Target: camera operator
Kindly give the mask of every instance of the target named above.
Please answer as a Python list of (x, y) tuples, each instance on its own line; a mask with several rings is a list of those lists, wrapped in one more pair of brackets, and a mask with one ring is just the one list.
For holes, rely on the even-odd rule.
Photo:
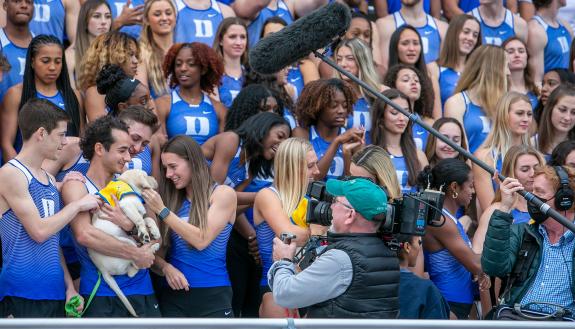
[(296, 243), (285, 244), (278, 238), (274, 239), (273, 253), (274, 263), (268, 273), (268, 281), (275, 301), (278, 305), (288, 308), (296, 308), (309, 307), (307, 317), (315, 318), (396, 318), (399, 310), (398, 292), (400, 275), (397, 254), (389, 249), (376, 233), (385, 216), (387, 205), (387, 196), (381, 188), (365, 178), (354, 178), (346, 181), (330, 179), (327, 183), (327, 192), (336, 197), (331, 206), (333, 220), (327, 238), (328, 244), (323, 253), (307, 268), (296, 274), (296, 266), (292, 261), (295, 253)]
[[(561, 308), (575, 310), (573, 264), (575, 245), (574, 233), (564, 227), (559, 223), (543, 214), (538, 208), (528, 204), (528, 210), (533, 222), (513, 225), (512, 206), (517, 195), (513, 193), (524, 189), (517, 179), (507, 178), (500, 185), (502, 197), (500, 209), (493, 212), (486, 235), (481, 261), (484, 271), (489, 275), (503, 278), (509, 275), (505, 290), (502, 294), (503, 299), (502, 304), (511, 305), (519, 304), (523, 307), (551, 314)], [(570, 219), (574, 218), (574, 208), (575, 172), (572, 168), (544, 166), (536, 170), (533, 183), (533, 193), (551, 207)], [(549, 305), (541, 307), (542, 303), (551, 303), (557, 305), (557, 309)]]

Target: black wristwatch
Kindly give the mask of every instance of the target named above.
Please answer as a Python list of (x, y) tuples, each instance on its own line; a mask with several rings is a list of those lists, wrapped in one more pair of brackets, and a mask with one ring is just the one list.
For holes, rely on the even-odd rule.
[(170, 210), (166, 207), (165, 207), (158, 213), (157, 217), (160, 221), (164, 221), (164, 219), (168, 217), (170, 213)]

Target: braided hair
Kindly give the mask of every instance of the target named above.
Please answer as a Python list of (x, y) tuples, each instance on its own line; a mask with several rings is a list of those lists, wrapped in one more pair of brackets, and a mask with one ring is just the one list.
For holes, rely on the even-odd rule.
[(120, 66), (113, 64), (106, 64), (98, 74), (96, 81), (96, 84), (98, 93), (105, 95), (105, 102), (109, 109), (111, 115), (115, 116), (119, 113), (118, 104), (122, 102), (126, 102), (131, 96), (134, 91), (141, 83), (139, 80), (129, 77)]

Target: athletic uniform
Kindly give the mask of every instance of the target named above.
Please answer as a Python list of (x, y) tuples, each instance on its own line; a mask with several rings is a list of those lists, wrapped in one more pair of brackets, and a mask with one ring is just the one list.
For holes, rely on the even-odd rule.
[[(401, 8), (401, 0), (387, 0), (387, 2), (388, 14), (392, 14), (399, 11)], [(430, 14), (430, 0), (423, 0), (424, 4), (423, 5), (424, 11), (428, 14)]]
[(402, 193), (417, 192), (417, 187), (413, 186), (413, 187), (409, 185), (408, 181), (408, 177), (409, 173), (407, 167), (404, 156), (397, 156), (390, 154), (390, 158), (395, 168), (397, 177), (400, 185), (401, 191)]
[[(313, 147), (318, 159), (322, 159), (325, 153), (331, 144), (331, 143), (324, 140), (319, 134), (314, 126), (310, 126), (309, 131), (309, 140)], [(331, 179), (336, 179), (344, 174), (344, 162), (342, 150), (342, 146), (339, 146), (324, 180)], [(341, 127), (338, 136), (346, 132), (345, 128)]]
[(241, 141), (236, 153), (231, 161), (229, 165), (228, 170), (225, 181), (225, 185), (227, 185), (234, 188), (242, 183), (247, 177), (247, 170), (248, 164), (241, 165), (241, 156), (242, 146)]
[(292, 130), (298, 126), (297, 122), (294, 116), (290, 110), (286, 107), (284, 107), (284, 111), (283, 118), (289, 123), (290, 127)]
[[(127, 1), (119, 0), (106, 0), (111, 9), (111, 13), (114, 20), (120, 15), (122, 11), (124, 6), (126, 5)], [(125, 26), (120, 29), (120, 31), (128, 34), (132, 36), (137, 39), (139, 39), (141, 31), (141, 25), (137, 24), (135, 25)], [(144, 5), (145, 0), (132, 0), (130, 8), (136, 7), (140, 5)]]
[(491, 120), (486, 115), (481, 107), (473, 103), (466, 92), (462, 92), (465, 104), (465, 112), (463, 118), (463, 124), (467, 138), (468, 138), (469, 150), (473, 154), (485, 140), (491, 128)]
[(32, 33), (36, 35), (44, 34), (56, 36), (63, 44), (65, 37), (65, 29), (64, 31), (66, 14), (63, 2), (63, 0), (34, 0), (34, 15), (29, 24), (29, 28)]
[[(3, 267), (0, 273), (0, 299), (8, 309), (6, 315), (12, 314), (16, 317), (63, 317), (66, 288), (63, 269), (60, 261), (59, 232), (52, 235), (46, 241), (39, 243), (32, 239), (12, 209), (8, 209), (2, 216), (0, 223), (0, 235), (2, 243)], [(37, 179), (26, 166), (16, 159), (12, 159), (7, 163), (22, 172), (26, 177), (28, 184), (28, 191), (42, 221), (60, 211), (60, 196), (55, 184), (48, 175), (44, 174), (49, 183), (45, 184)]]
[(443, 107), (448, 98), (452, 96), (458, 81), (460, 77), (460, 73), (451, 68), (445, 67), (440, 67), (439, 79), (440, 93), (442, 108), (443, 110)]
[(139, 169), (145, 171), (148, 176), (152, 176), (152, 154), (151, 149), (148, 144), (142, 151), (132, 158), (130, 162), (126, 163), (126, 169), (130, 170), (131, 169)]
[[(13, 43), (8, 37), (3, 28), (0, 31), (0, 42), (3, 55), (5, 56), (11, 67), (10, 71), (4, 74), (1, 82), (0, 83), (0, 99), (3, 99), (9, 88), (17, 84), (22, 82), (25, 68), (26, 56), (28, 48), (22, 48)], [(34, 36), (33, 32), (31, 36)]]
[(479, 8), (476, 8), (471, 11), (471, 15), (478, 19), (480, 23), (481, 35), (483, 44), (490, 44), (500, 46), (508, 39), (515, 36), (514, 26), (514, 22), (513, 13), (509, 10), (505, 8), (505, 17), (502, 23), (498, 26), (490, 26), (485, 23), (479, 11)]
[(264, 24), (268, 18), (275, 16), (282, 18), (287, 24), (291, 24), (294, 20), (290, 12), (286, 3), (282, 0), (277, 0), (277, 10), (272, 10), (267, 7), (261, 10), (257, 17), (252, 21), (248, 27), (248, 31), (249, 47), (253, 47), (259, 40)]
[(295, 102), (301, 93), (304, 87), (304, 81), (303, 76), (299, 67), (299, 66), (295, 65), (297, 66), (291, 66), (289, 69), (287, 78), (288, 82), (289, 83), (294, 87), (295, 91), (295, 98), (294, 100)]
[[(426, 146), (427, 140), (429, 133), (428, 131), (418, 124), (414, 123), (412, 126), (412, 135), (417, 149), (424, 151)], [(420, 120), (421, 118), (417, 113), (416, 115)]]
[(222, 76), (219, 89), (218, 88), (220, 100), (229, 110), (234, 100), (240, 92), (243, 86), (245, 79), (242, 72), (242, 76), (238, 78), (225, 74)]
[[(190, 290), (172, 290), (164, 281), (165, 287), (160, 295), (160, 304), (163, 316), (168, 317), (233, 317), (231, 304), (232, 296), (232, 290), (226, 266), (226, 248), (233, 225), (228, 222), (225, 227), (211, 243), (204, 250), (199, 250), (193, 247), (180, 236), (172, 230), (170, 234), (171, 245), (166, 260), (186, 277), (189, 284)], [(177, 213), (180, 220), (188, 222), (191, 203), (186, 198)]]
[(365, 139), (366, 145), (371, 144), (371, 122), (370, 105), (364, 97), (360, 97), (356, 102), (353, 107), (353, 112), (349, 116), (347, 122), (347, 129), (354, 128), (365, 128)]
[[(433, 17), (429, 15), (426, 15), (427, 19), (427, 23), (421, 27), (415, 27), (421, 38), (422, 43), (422, 47), (424, 55), (425, 63), (429, 63), (435, 61), (439, 58), (440, 49), (441, 45), (441, 37), (436, 23)], [(395, 27), (398, 28), (402, 26), (407, 24), (405, 20), (399, 11), (393, 14), (395, 22)]]
[(171, 99), (171, 107), (170, 112), (166, 120), (166, 128), (169, 139), (177, 135), (186, 135), (193, 138), (197, 143), (201, 145), (211, 137), (219, 133), (219, 121), (214, 107), (208, 95), (204, 92), (202, 100), (199, 105), (193, 105), (188, 103), (181, 98), (179, 94), (179, 88), (172, 90)]
[(563, 26), (560, 22), (558, 27), (552, 27), (539, 16), (534, 16), (533, 19), (537, 21), (544, 29), (547, 35), (547, 43), (544, 49), (544, 71), (547, 72), (555, 68), (562, 68), (567, 69), (569, 66), (570, 46), (571, 48), (572, 38), (565, 26)]
[(194, 9), (190, 8), (183, 0), (175, 0), (175, 2), (178, 12), (176, 25), (174, 35), (175, 43), (190, 42), (200, 42), (212, 47), (217, 29), (224, 17), (216, 0), (212, 0), (209, 8), (204, 10)]
[[(159, 317), (160, 314), (151, 281), (148, 269), (141, 269), (131, 278), (127, 275), (115, 275), (114, 278), (119, 287), (130, 302), (139, 317)], [(115, 293), (102, 278), (91, 304), (87, 309), (83, 316), (86, 317), (130, 317), (130, 314)], [(76, 251), (80, 260), (81, 266), (81, 270), (80, 293), (84, 298), (87, 301), (97, 283), (99, 275), (97, 269), (90, 258), (87, 249), (74, 240), (76, 247)], [(97, 194), (99, 191), (98, 187), (86, 176), (85, 187), (89, 194)]]

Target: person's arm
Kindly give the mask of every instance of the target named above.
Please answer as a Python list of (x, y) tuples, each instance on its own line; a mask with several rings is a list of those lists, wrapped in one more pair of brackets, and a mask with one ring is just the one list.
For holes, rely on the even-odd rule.
[(82, 296), (78, 292), (74, 286), (73, 280), (70, 274), (61, 248), (60, 247), (59, 253), (60, 251), (60, 263), (63, 269), (65, 285), (66, 289), (66, 302), (68, 302), (75, 296), (79, 296), (81, 303), (76, 309), (79, 313), (83, 310), (84, 306), (84, 300)]
[(214, 148), (215, 152), (210, 167), (210, 173), (215, 181), (219, 184), (223, 184), (226, 179), (230, 164), (237, 152), (239, 141), (238, 135), (232, 132), (225, 132), (216, 138)]
[(461, 94), (455, 94), (447, 99), (445, 103), (444, 110), (444, 117), (451, 117), (457, 119), (463, 126), (463, 118), (465, 111), (465, 102)]
[(377, 28), (379, 37), (379, 46), (380, 58), (375, 62), (378, 62), (380, 66), (380, 73), (382, 77), (385, 74), (389, 68), (388, 66), (389, 56), (389, 49), (390, 39), (392, 34), (395, 30), (394, 21), (392, 16), (388, 16), (377, 20), (376, 23)]
[(65, 23), (66, 33), (68, 40), (72, 40), (72, 41), (76, 40), (77, 24), (79, 14), (80, 6), (80, 2), (76, 0), (63, 0), (63, 3), (65, 11)]
[(160, 125), (160, 128), (157, 134), (167, 135), (166, 120), (170, 113), (171, 107), (171, 95), (167, 94), (155, 99), (156, 111)]
[(160, 181), (161, 173), (161, 150), (160, 139), (158, 134), (154, 134), (151, 139), (151, 141), (149, 145), (151, 150), (152, 168), (152, 176), (157, 180), (155, 181)]
[[(493, 186), (492, 177), (489, 173), (474, 163), (472, 166), (472, 171), (474, 175), (474, 182), (477, 198), (479, 202), (481, 209), (487, 209), (492, 203), (495, 196), (495, 191)], [(488, 165), (492, 167), (495, 165), (493, 157), (490, 150), (484, 148), (480, 148), (475, 152), (475, 156), (486, 163)]]
[[(274, 300), (278, 305), (288, 308), (295, 308), (306, 307), (312, 305), (338, 297), (346, 291), (351, 283), (353, 278), (353, 270), (351, 260), (345, 252), (340, 250), (329, 250), (316, 259), (310, 266), (300, 273), (296, 274), (294, 263), (283, 261), (277, 261), (273, 264), (268, 273), (268, 282), (272, 291)], [(274, 242), (274, 250), (277, 243), (275, 237)]]
[(82, 136), (83, 133), (86, 126), (86, 113), (84, 109), (84, 105), (82, 96), (78, 90), (74, 90), (74, 94), (78, 102), (79, 121), (79, 127), (80, 131), (78, 133), (80, 134), (77, 136)]
[(309, 240), (309, 230), (293, 224), (283, 208), (280, 200), (275, 192), (268, 188), (264, 188), (257, 193), (254, 204), (254, 218), (256, 217), (256, 213), (261, 216), (274, 232), (276, 236), (280, 236), (283, 232), (296, 234), (295, 242), (299, 246), (303, 246)]
[(82, 152), (79, 146), (79, 137), (67, 137), (68, 143), (59, 151), (60, 153), (57, 160), (45, 159), (42, 164), (42, 168), (51, 175), (55, 176), (64, 169), (70, 168), (76, 161), (82, 153)]
[(251, 21), (257, 17), (262, 9), (266, 8), (269, 4), (271, 0), (236, 0), (231, 4), (232, 8), (237, 16), (246, 20)]
[(526, 44), (527, 44), (528, 36), (528, 27), (527, 22), (520, 17), (516, 15), (514, 15), (515, 35)]
[(328, 3), (328, 0), (289, 0), (292, 4), (293, 10), (292, 12), (294, 19), (302, 17), (312, 12), (318, 8)]
[(85, 96), (84, 105), (88, 121), (88, 122), (92, 122), (101, 117), (107, 115), (106, 108), (105, 100), (105, 96), (98, 93), (96, 86), (93, 86), (86, 89)]
[[(207, 216), (207, 227), (204, 233), (199, 228), (180, 219), (177, 215), (172, 212), (164, 219), (164, 224), (168, 225), (173, 231), (192, 246), (200, 251), (208, 247), (211, 243), (220, 233), (228, 223), (232, 223), (236, 216), (236, 209), (237, 201), (235, 191), (228, 186), (220, 185), (214, 191), (210, 199), (210, 205)], [(160, 195), (155, 190), (147, 189), (142, 192), (147, 207), (154, 213), (157, 214), (165, 207)]]
[(535, 8), (532, 2), (528, 1), (519, 1), (518, 7), (518, 11), (521, 17), (527, 22), (528, 22), (532, 19), (535, 14)]
[(432, 119), (436, 120), (442, 117), (441, 100), (440, 96), (439, 75), (439, 68), (436, 62), (432, 62), (427, 64), (428, 75), (430, 79), (432, 86), (434, 95), (434, 104), (432, 114)]
[(158, 268), (164, 276), (167, 282), (171, 289), (176, 290), (182, 290), (189, 291), (189, 283), (184, 274), (179, 270), (169, 263), (163, 258), (156, 254), (155, 259), (154, 266)]
[(372, 0), (376, 16), (377, 19), (382, 18), (388, 15), (389, 15), (388, 7), (387, 4), (387, 0)]
[[(442, 18), (442, 7), (441, 2), (436, 0), (437, 1), (430, 1), (430, 12), (429, 14), (438, 20)], [(442, 35), (442, 39), (443, 41), (443, 37)]]
[(75, 73), (75, 68), (76, 64), (75, 59), (75, 44), (72, 44), (67, 48), (65, 52), (67, 68), (69, 77), (70, 84), (72, 88), (72, 89), (77, 90), (77, 86), (74, 71)]
[(218, 133), (220, 133), (224, 132), (226, 120), (227, 111), (228, 111), (224, 105), (220, 102), (214, 99), (212, 99), (212, 103), (216, 112), (216, 116), (217, 116), (219, 124), (219, 129)]
[(533, 76), (535, 84), (540, 87), (541, 85), (544, 73), (544, 49), (548, 41), (547, 39), (547, 35), (544, 30), (539, 23), (535, 20), (531, 20), (528, 25), (527, 49), (529, 53), (529, 57), (528, 64)]
[(482, 254), (486, 234), (490, 219), (494, 211), (499, 208), (499, 203), (495, 203), (484, 210), (481, 216), (476, 230), (474, 236), (473, 234), (472, 247), (473, 251), (477, 254)]
[(1, 128), (1, 138), (3, 157), (3, 161), (6, 162), (15, 157), (17, 153), (14, 147), (14, 143), (18, 128), (18, 110), (22, 93), (22, 84), (18, 84), (9, 89), (4, 97)]
[(312, 81), (314, 81), (320, 79), (318, 68), (314, 62), (309, 59), (305, 59), (300, 62), (299, 67), (304, 81), (304, 85)]
[(517, 14), (518, 10), (518, 0), (506, 0), (505, 3), (505, 7), (511, 11), (512, 13)]
[[(88, 196), (77, 199), (56, 213), (49, 216), (41, 217), (28, 190), (28, 181), (26, 177), (20, 170), (15, 167), (10, 165), (6, 165), (0, 171), (0, 180), (2, 183), (0, 189), (0, 194), (10, 208), (19, 220), (30, 237), (37, 243), (42, 243), (58, 232), (76, 216), (80, 212), (94, 209), (99, 206), (99, 198), (95, 196)], [(49, 213), (49, 208), (44, 210)]]
[(336, 137), (332, 143), (331, 143), (321, 159), (320, 158), (318, 162), (318, 166), (320, 173), (317, 178), (322, 179), (326, 176), (332, 163), (334, 158), (336, 155), (340, 145), (346, 143), (350, 143), (361, 142), (363, 134), (364, 133), (357, 128), (351, 128), (344, 133)]
[(113, 30), (119, 30), (122, 26), (138, 25), (142, 24), (144, 4), (140, 5), (133, 7), (135, 8), (130, 8), (131, 4), (132, 4), (132, 0), (128, 0), (124, 6), (120, 15), (113, 20), (111, 28)]
[(222, 16), (225, 18), (231, 17), (235, 17), (236, 15), (234, 11), (231, 7), (227, 5), (222, 3), (218, 3), (222, 13)]
[(443, 12), (444, 15), (447, 19), (449, 21), (458, 15), (463, 14), (465, 13), (459, 8), (459, 0), (442, 0), (442, 4)]

